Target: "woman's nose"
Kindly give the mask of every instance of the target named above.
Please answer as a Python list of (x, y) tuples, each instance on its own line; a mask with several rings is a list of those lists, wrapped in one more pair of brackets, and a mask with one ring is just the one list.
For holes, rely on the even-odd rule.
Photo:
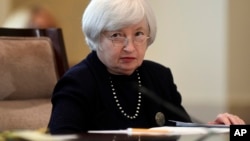
[(126, 39), (124, 44), (124, 48), (122, 48), (126, 51), (133, 51), (135, 48), (134, 40), (130, 38), (131, 39), (127, 38)]

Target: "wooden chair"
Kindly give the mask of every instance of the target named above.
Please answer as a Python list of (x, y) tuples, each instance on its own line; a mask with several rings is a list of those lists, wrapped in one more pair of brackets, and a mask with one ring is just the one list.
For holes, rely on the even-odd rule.
[(66, 54), (62, 31), (60, 28), (39, 29), (22, 29), (0, 28), (0, 114), (0, 131), (4, 130), (23, 129), (31, 129), (46, 128), (48, 123), (51, 111), (51, 106), (50, 99), (55, 85), (58, 80), (65, 73), (69, 67)]

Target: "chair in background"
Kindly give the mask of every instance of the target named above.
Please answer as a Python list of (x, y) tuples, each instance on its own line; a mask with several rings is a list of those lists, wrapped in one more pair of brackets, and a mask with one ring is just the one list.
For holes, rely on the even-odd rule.
[(0, 28), (0, 114), (0, 131), (6, 130), (23, 129), (33, 129), (46, 128), (48, 123), (51, 112), (51, 104), (50, 100), (53, 89), (57, 81), (65, 72), (69, 68), (64, 43), (62, 31), (60, 28), (36, 29), (22, 29)]

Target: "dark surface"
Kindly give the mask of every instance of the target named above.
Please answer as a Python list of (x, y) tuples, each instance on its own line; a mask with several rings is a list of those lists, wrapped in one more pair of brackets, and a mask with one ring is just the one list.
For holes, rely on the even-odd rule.
[(229, 141), (229, 134), (218, 134), (208, 135), (210, 134), (202, 135), (197, 134), (193, 135), (182, 135), (162, 136), (158, 136), (142, 135), (144, 136), (137, 135), (129, 136), (131, 135), (121, 134), (80, 134), (78, 139), (71, 140), (74, 141)]

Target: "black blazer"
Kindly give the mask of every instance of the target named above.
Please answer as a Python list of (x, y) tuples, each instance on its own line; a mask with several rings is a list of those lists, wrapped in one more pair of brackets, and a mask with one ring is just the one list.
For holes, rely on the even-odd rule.
[[(137, 80), (135, 73), (130, 76), (115, 76), (109, 73), (106, 68), (97, 57), (96, 52), (91, 52), (84, 60), (70, 69), (58, 82), (53, 92), (52, 101), (53, 106), (51, 118), (48, 127), (52, 134), (85, 132), (89, 130), (100, 130), (123, 129), (134, 127), (147, 128), (168, 125), (173, 125), (168, 120), (170, 119), (184, 121), (191, 121), (189, 116), (181, 104), (181, 97), (174, 82), (170, 69), (154, 62), (144, 60), (143, 64), (138, 68), (140, 75), (142, 85), (157, 95), (163, 100), (171, 103), (182, 112), (185, 117), (184, 119), (147, 96), (142, 93), (142, 99), (140, 111), (136, 119), (129, 119), (124, 116), (123, 115), (118, 108), (112, 94), (109, 77), (111, 76), (115, 78), (117, 89), (117, 95), (119, 95), (122, 106), (128, 113), (132, 113), (135, 111), (137, 100), (137, 90), (131, 85), (132, 80)], [(159, 114), (160, 116), (160, 123), (159, 120)]]

